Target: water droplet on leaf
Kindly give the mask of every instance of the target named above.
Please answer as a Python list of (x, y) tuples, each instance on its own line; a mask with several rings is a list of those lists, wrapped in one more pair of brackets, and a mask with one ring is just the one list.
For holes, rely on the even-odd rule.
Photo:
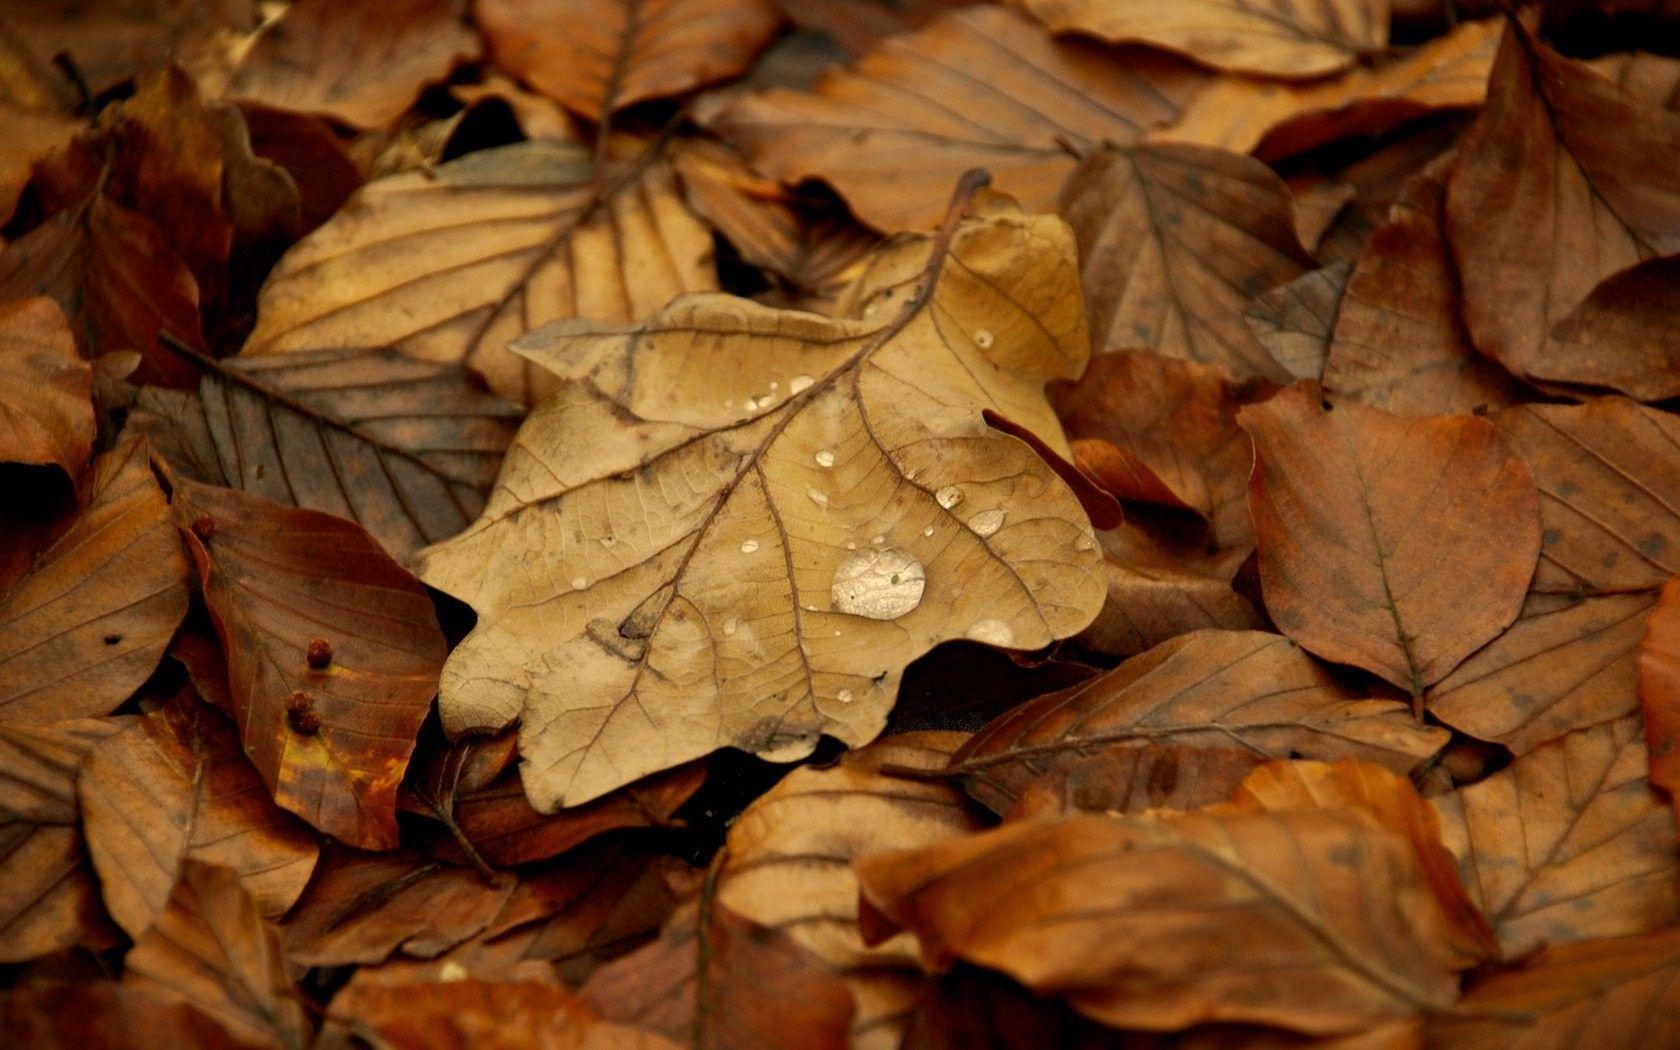
[(1005, 511), (998, 509), (984, 511), (975, 515), (970, 519), (969, 524), (973, 531), (982, 538), (989, 537), (997, 532), (1005, 521)]
[(966, 632), (966, 638), (989, 645), (1004, 647), (1012, 645), (1014, 640), (1012, 628), (1005, 622), (997, 619), (983, 619), (972, 624)]
[(958, 486), (947, 486), (938, 490), (935, 498), (940, 507), (949, 510), (958, 504), (964, 496)]
[(920, 561), (896, 547), (863, 549), (848, 555), (836, 569), (831, 589), (832, 606), (838, 612), (881, 620), (896, 619), (909, 613), (919, 605), (925, 589), (925, 571)]
[(976, 345), (982, 349), (989, 349), (994, 343), (994, 338), (993, 333), (986, 329), (979, 329), (974, 334), (973, 338)]
[(822, 449), (815, 453), (815, 460), (820, 467), (829, 468), (833, 466), (835, 462), (835, 457), (833, 451), (826, 449)]
[(743, 554), (751, 554), (755, 552), (759, 549), (759, 542), (755, 539), (750, 538), (742, 542), (740, 549)]

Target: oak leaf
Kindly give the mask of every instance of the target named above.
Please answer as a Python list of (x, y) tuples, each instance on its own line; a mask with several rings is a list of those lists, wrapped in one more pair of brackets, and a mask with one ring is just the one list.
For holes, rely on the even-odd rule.
[(257, 323), (244, 354), (390, 347), (420, 359), (468, 365), (483, 373), (495, 392), (532, 403), (554, 385), (544, 373), (505, 351), (505, 343), (546, 322), (571, 316), (618, 323), (638, 321), (680, 293), (714, 288), (711, 235), (685, 208), (668, 165), (652, 153), (597, 171), (587, 150), (573, 143), (530, 142), (477, 152), (439, 166), (379, 180), (363, 188), (334, 218), (287, 253), (263, 287)]
[(481, 521), (427, 555), (424, 579), (474, 606), (480, 622), (448, 661), (439, 709), (448, 733), (500, 728), (520, 716), (524, 785), (539, 811), (584, 802), (633, 779), (731, 745), (782, 761), (807, 754), (822, 733), (859, 745), (880, 733), (904, 665), (941, 641), (962, 637), (1031, 650), (1083, 628), (1101, 604), (1096, 545), (1078, 500), (1026, 443), (987, 426), (989, 408), (1051, 442), (1061, 438), (1042, 391), (1049, 379), (1077, 377), (1088, 353), (1069, 234), (1056, 218), (1030, 217), (989, 196), (980, 215), (929, 238), (902, 239), (875, 257), (834, 321), (719, 296), (685, 298), (633, 330), (563, 322), (521, 340), (521, 352), (571, 381), (525, 422)]
[(1366, 668), (1412, 693), (1414, 700), (1517, 618), (1540, 550), (1539, 501), (1528, 468), (1508, 452), (1498, 430), (1484, 418), (1446, 417), (1409, 420), (1353, 402), (1328, 410), (1311, 391), (1298, 385), (1240, 413), (1239, 420), (1255, 441), (1256, 465), (1249, 487), (1266, 608), (1283, 631), (1321, 657)]
[(71, 481), (78, 479), (91, 454), (95, 435), (92, 368), (77, 356), (75, 342), (61, 309), (49, 298), (31, 298), (0, 304), (0, 462), (59, 466)]
[[(950, 186), (964, 171), (982, 166), (993, 174), (998, 188), (1017, 197), (1028, 210), (1045, 210), (1054, 205), (1056, 189), (1076, 162), (1067, 149), (1090, 151), (1106, 141), (1131, 142), (1146, 128), (1169, 121), (1203, 78), (1180, 62), (1143, 49), (1116, 53), (1084, 43), (1058, 41), (1021, 15), (1001, 7), (981, 5), (954, 12), (912, 33), (887, 38), (853, 66), (826, 74), (811, 94), (779, 89), (737, 100), (707, 118), (712, 127), (743, 148), (755, 167), (786, 184), (819, 177), (835, 187), (862, 221), (886, 232), (932, 228), (939, 222)], [(894, 158), (915, 157), (914, 167), (902, 167)]]
[(434, 608), (423, 587), (384, 552), (360, 526), (320, 512), (288, 508), (251, 495), (176, 478), (172, 512), (197, 565), (206, 604), (227, 657), (230, 702), (248, 755), (279, 805), (342, 841), (388, 849), (397, 842), (395, 798), (418, 730), (430, 708), (446, 648)]

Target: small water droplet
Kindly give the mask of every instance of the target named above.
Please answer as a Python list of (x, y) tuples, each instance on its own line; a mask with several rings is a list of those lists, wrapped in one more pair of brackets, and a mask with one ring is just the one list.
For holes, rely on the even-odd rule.
[(947, 486), (938, 490), (935, 498), (940, 507), (949, 510), (958, 504), (964, 496), (958, 486)]
[(873, 302), (871, 302), (864, 307), (863, 314), (866, 317), (872, 316), (876, 312), (877, 304)]
[(447, 960), (439, 967), (438, 980), (443, 983), (452, 983), (464, 980), (469, 976), (469, 972), (465, 966), (456, 960)]
[(769, 385), (769, 390), (773, 393), (779, 389), (779, 382), (775, 381), (771, 381)]
[(933, 536), (935, 531), (934, 527), (930, 525), (923, 530), (922, 535), (925, 537), (929, 537)]
[(965, 633), (967, 638), (986, 644), (1002, 647), (1007, 647), (1013, 644), (1013, 631), (1006, 622), (996, 619), (985, 619), (974, 622)]
[(831, 588), (832, 607), (838, 612), (880, 620), (892, 620), (906, 615), (919, 605), (925, 589), (925, 572), (922, 563), (911, 555), (894, 546), (861, 550), (848, 555), (836, 569)]
[(968, 523), (975, 533), (983, 538), (989, 537), (997, 532), (1004, 522), (1006, 515), (1002, 509), (994, 509), (981, 512), (973, 516)]
[(826, 469), (832, 467), (835, 462), (835, 457), (833, 451), (826, 449), (821, 449), (815, 453), (815, 460), (818, 465)]
[(819, 611), (818, 606), (813, 603), (808, 603), (803, 606), (805, 611), (814, 612)]
[(788, 387), (790, 394), (798, 394), (810, 388), (814, 384), (814, 379), (808, 375), (801, 374), (796, 376), (790, 380)]
[(739, 628), (739, 620), (734, 617), (729, 617), (724, 623), (722, 627), (723, 634), (726, 636), (732, 636)]
[(807, 495), (817, 506), (826, 508), (829, 503), (829, 497), (824, 493), (814, 488), (808, 488)]
[(846, 704), (852, 703), (855, 698), (853, 692), (849, 689), (841, 689), (837, 692), (836, 697), (841, 703)]
[(749, 412), (756, 411), (759, 407), (758, 403), (754, 398), (749, 396), (743, 402), (744, 409)]
[(1082, 551), (1089, 551), (1094, 549), (1096, 545), (1095, 541), (1090, 535), (1082, 535), (1075, 541), (1075, 549)]
[(743, 554), (751, 554), (755, 552), (759, 549), (759, 542), (755, 539), (750, 538), (742, 542), (740, 549)]
[(854, 541), (849, 541), (845, 543), (845, 548), (849, 551), (856, 551), (858, 544)]
[(588, 580), (584, 577), (575, 577), (570, 581), (571, 587), (575, 590), (585, 590), (588, 586)]
[(871, 538), (871, 545), (880, 545), (886, 541), (884, 535), (877, 535)]
[(989, 349), (994, 343), (994, 337), (992, 332), (986, 329), (979, 329), (974, 334), (973, 338), (976, 345), (982, 349)]

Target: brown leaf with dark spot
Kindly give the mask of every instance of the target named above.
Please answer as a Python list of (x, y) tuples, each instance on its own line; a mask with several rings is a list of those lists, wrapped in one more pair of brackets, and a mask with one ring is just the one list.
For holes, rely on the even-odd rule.
[[(1344, 261), (1312, 270), (1255, 298), (1244, 310), (1244, 318), (1255, 338), (1290, 374), (1300, 378), (1317, 380), (1322, 376), (1330, 341), (1352, 268), (1352, 263)], [(1297, 194), (1297, 216), (1300, 212), (1300, 198)]]
[(1175, 743), (1161, 744), (1142, 743), (1125, 746), (1112, 746), (1086, 756), (1076, 755), (1061, 756), (1046, 764), (1037, 777), (1026, 784), (1012, 807), (1003, 815), (1007, 821), (1085, 812), (1133, 814), (1162, 809), (1186, 811), (1225, 801), (1265, 759), (1246, 748)]
[(78, 479), (92, 452), (95, 424), (92, 400), (93, 369), (77, 355), (75, 343), (62, 311), (50, 298), (30, 298), (0, 304), (0, 462), (59, 466), (72, 482)]
[(1638, 654), (1638, 696), (1644, 715), (1650, 758), (1650, 782), (1664, 792), (1675, 805), (1676, 819), (1680, 821), (1680, 576), (1666, 584), (1648, 620)]
[[(406, 572), (359, 526), (323, 513), (284, 507), (259, 497), (178, 478), (171, 512), (196, 561), (205, 599), (227, 657), (233, 711), (247, 752), (280, 806), (346, 843), (386, 849), (397, 843), (395, 800), (417, 733), (432, 703), (446, 647), (432, 604), (420, 582)], [(310, 655), (318, 640), (327, 649), (324, 661)]]

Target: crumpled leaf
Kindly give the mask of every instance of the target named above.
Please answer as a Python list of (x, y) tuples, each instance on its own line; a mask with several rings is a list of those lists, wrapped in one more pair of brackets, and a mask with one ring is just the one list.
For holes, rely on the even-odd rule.
[(1457, 857), (1466, 887), (1494, 927), (1509, 958), (1540, 945), (1651, 931), (1680, 920), (1680, 862), (1675, 825), (1667, 806), (1646, 783), (1647, 753), (1639, 717), (1634, 716), (1574, 732), (1534, 750), (1489, 778), (1432, 800), (1440, 813), (1445, 841)]
[(1021, 0), (1022, 6), (1056, 32), (1076, 31), (1116, 42), (1140, 42), (1168, 48), (1212, 66), (1288, 78), (1309, 79), (1351, 66), (1363, 56), (1382, 50), (1387, 43), (1389, 0), (1223, 0)]
[(310, 829), (273, 804), (262, 781), (243, 754), (235, 727), (188, 692), (131, 722), (125, 729), (98, 743), (83, 764), (77, 782), (89, 850), (111, 915), (130, 935), (138, 937), (163, 912), (184, 864), (191, 859), (229, 869), (266, 919), (276, 919), (295, 902), (307, 883), (319, 852)]
[(636, 778), (730, 745), (781, 761), (808, 754), (822, 733), (861, 745), (881, 731), (904, 665), (942, 640), (963, 637), (1028, 650), (1077, 632), (1101, 606), (1096, 545), (1077, 499), (1027, 444), (986, 425), (987, 408), (1048, 441), (1060, 438), (1042, 391), (1047, 380), (1078, 376), (1087, 352), (1068, 231), (1053, 217), (1028, 218), (998, 198), (986, 198), (981, 215), (928, 238), (901, 240), (876, 257), (834, 321), (719, 296), (684, 298), (635, 330), (562, 323), (522, 340), (522, 352), (572, 381), (525, 422), (481, 521), (427, 555), (424, 579), (474, 606), (479, 624), (449, 659), (439, 708), (448, 733), (497, 728), (520, 716), (524, 785), (539, 811), (587, 801)]
[(684, 207), (667, 163), (651, 155), (613, 165), (599, 178), (585, 148), (572, 143), (528, 142), (472, 153), (459, 160), (369, 183), (329, 222), (289, 251), (263, 286), (258, 321), (244, 354), (389, 347), (423, 360), (469, 365), (484, 374), (495, 392), (531, 404), (554, 386), (547, 374), (505, 351), (506, 342), (556, 318), (583, 317), (615, 324), (640, 320), (680, 293), (714, 288), (711, 235)]
[(45, 724), (68, 718), (108, 714), (129, 698), (153, 672), (188, 608), (187, 563), (168, 519), (164, 497), (147, 462), (145, 441), (129, 439), (94, 460), (80, 512), (68, 529), (34, 559), (26, 575), (0, 599), (0, 722)]
[(296, 0), (258, 33), (232, 74), (225, 92), (229, 97), (276, 108), (326, 116), (359, 128), (379, 128), (390, 124), (406, 110), (425, 85), (444, 79), (457, 63), (477, 56), (478, 38), (461, 22), (458, 5), (446, 0), (386, 0), (371, 4), (345, 4), (330, 0)]
[(1638, 696), (1644, 715), (1650, 754), (1650, 782), (1664, 791), (1675, 805), (1676, 817), (1680, 821), (1680, 577), (1667, 583), (1649, 618), (1638, 652)]
[(408, 563), (421, 547), (453, 536), (478, 516), (523, 411), (519, 407), (487, 392), (480, 381), (463, 367), (420, 361), (389, 350), (349, 350), (218, 360), (180, 349), (204, 372), (197, 393), (146, 387), (138, 399), (135, 423), (176, 470), (205, 483), (230, 486), (285, 504), (323, 511), (360, 522), (395, 558)]
[(476, 0), (473, 13), (489, 42), (491, 57), (501, 67), (584, 117), (598, 121), (619, 109), (641, 101), (680, 94), (699, 85), (736, 76), (772, 41), (782, 18), (769, 0)]
[(1072, 173), (1063, 189), (1060, 208), (1078, 236), (1084, 286), (1093, 321), (1094, 345), (1099, 352), (1143, 345), (1169, 356), (1222, 365), (1237, 378), (1260, 376), (1287, 383), (1294, 377), (1260, 345), (1243, 320), (1244, 307), (1261, 293), (1299, 277), (1315, 263), (1299, 243), (1293, 222), (1291, 193), (1276, 173), (1252, 158), (1211, 148), (1178, 144), (1149, 144), (1094, 153)]
[(1255, 442), (1256, 466), (1249, 488), (1266, 608), (1281, 629), (1321, 657), (1366, 668), (1419, 697), (1473, 652), (1497, 635), (1517, 617), (1540, 550), (1539, 501), (1528, 468), (1508, 452), (1498, 430), (1485, 419), (1447, 416), (1410, 421), (1352, 401), (1328, 410), (1310, 390), (1298, 385), (1238, 415)]
[(430, 707), (446, 647), (432, 604), (423, 587), (384, 552), (360, 526), (319, 512), (288, 508), (251, 495), (176, 478), (172, 512), (197, 565), (206, 604), (226, 654), (232, 710), (248, 755), (280, 806), (344, 842), (385, 849), (397, 844), (396, 796), (417, 733)]
[(1459, 968), (1448, 947), (1448, 929), (1408, 843), (1361, 810), (1183, 815), (1158, 820), (1093, 816), (1023, 822), (919, 850), (877, 854), (858, 863), (863, 894), (888, 924), (916, 930), (926, 963), (943, 968), (959, 958), (1003, 971), (1037, 992), (1055, 992), (1081, 1013), (1117, 1027), (1170, 1031), (1209, 1021), (1254, 1022), (1320, 1035), (1354, 1031), (1448, 1006), (1457, 998)]
[[(786, 184), (819, 177), (835, 187), (862, 221), (884, 231), (931, 229), (939, 222), (951, 184), (965, 171), (980, 166), (991, 172), (999, 189), (1017, 197), (1028, 211), (1048, 210), (1075, 159), (1067, 150), (1089, 151), (1108, 141), (1131, 142), (1146, 128), (1170, 121), (1203, 78), (1180, 62), (1146, 50), (1114, 52), (1083, 43), (1056, 41), (1026, 18), (1001, 6), (978, 5), (951, 13), (913, 33), (889, 37), (853, 66), (826, 74), (811, 94), (781, 89), (742, 98), (710, 116), (709, 124), (743, 149), (755, 167)], [(900, 158), (914, 158), (913, 167), (903, 167)]]
[(1007, 812), (1031, 783), (1057, 763), (1084, 758), (1107, 748), (1148, 743), (1241, 747), (1262, 758), (1304, 757), (1331, 760), (1353, 756), (1405, 774), (1446, 743), (1446, 733), (1412, 722), (1401, 705), (1389, 701), (1355, 699), (1287, 638), (1255, 631), (1234, 632), (1205, 630), (1180, 636), (1072, 688), (1044, 695), (1008, 712), (978, 733), (952, 759), (945, 772), (962, 777), (966, 788), (978, 800), (1000, 814)]
[(74, 340), (61, 309), (49, 298), (31, 298), (0, 304), (0, 462), (59, 466), (72, 482), (79, 477), (91, 454), (95, 435), (92, 368), (77, 356)]
[(288, 975), (275, 928), (266, 921), (233, 872), (189, 859), (184, 863), (165, 910), (125, 956), (123, 986), (163, 1002), (187, 1004), (209, 1016), (242, 1041), (299, 1050), (310, 1043), (310, 1025)]

